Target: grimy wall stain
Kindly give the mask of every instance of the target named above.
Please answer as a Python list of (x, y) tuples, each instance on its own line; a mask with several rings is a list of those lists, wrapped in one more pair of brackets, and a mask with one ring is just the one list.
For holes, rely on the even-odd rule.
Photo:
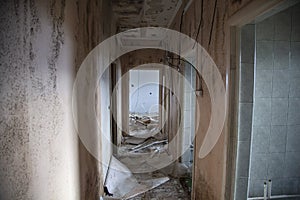
[[(13, 1), (1, 1), (0, 6), (0, 128), (0, 199), (95, 199), (101, 192), (101, 174), (99, 174), (99, 164), (85, 149), (79, 142), (72, 117), (72, 89), (76, 71), (89, 51), (111, 33), (111, 23), (103, 24), (111, 18), (104, 18), (102, 13), (110, 13), (109, 2), (93, 0), (86, 1), (82, 0), (15, 0)], [(103, 31), (103, 25), (109, 30)]]
[[(225, 85), (226, 75), (226, 71), (229, 67), (227, 58), (228, 44), (228, 40), (229, 28), (226, 21), (235, 13), (246, 5), (252, 1), (250, 0), (231, 0), (227, 1), (217, 0), (198, 0), (193, 2), (181, 20), (182, 8), (178, 13), (171, 27), (172, 28), (188, 35), (198, 41), (208, 52), (216, 64), (223, 78)], [(203, 96), (198, 98), (197, 100), (199, 104), (201, 115), (199, 112), (200, 122), (198, 132), (195, 139), (194, 150), (195, 154), (194, 165), (194, 193), (192, 199), (201, 200), (207, 200), (226, 199), (225, 192), (228, 186), (225, 185), (226, 173), (225, 167), (226, 169), (227, 134), (224, 127), (223, 132), (213, 150), (203, 159), (201, 159), (197, 156), (210, 121), (211, 110), (210, 109), (210, 99), (208, 90), (204, 82)]]
[[(81, 0), (76, 2), (77, 18), (78, 20), (77, 33), (75, 37), (77, 43), (76, 62), (76, 71), (88, 53), (102, 41), (108, 37), (115, 33), (116, 28), (113, 16), (111, 10), (111, 1), (107, 1), (103, 0), (99, 1), (95, 0), (84, 1), (86, 0)], [(103, 192), (103, 182), (104, 178), (102, 172), (102, 164), (97, 161), (87, 150), (79, 140), (79, 148), (80, 170), (80, 185), (81, 195), (80, 193), (82, 199), (97, 199)], [(100, 108), (99, 102), (98, 100), (100, 99), (99, 94), (96, 94), (98, 104), (97, 102), (96, 108)], [(101, 155), (101, 147), (99, 150), (99, 155)]]
[(25, 46), (22, 36), (22, 24), (24, 23), (17, 10), (21, 6), (17, 3), (3, 3), (2, 1), (0, 9), (1, 15), (0, 19), (1, 27), (1, 47), (0, 54), (1, 58), (0, 93), (1, 111), (0, 129), (1, 133), (0, 146), (0, 156), (1, 158), (0, 167), (1, 172), (0, 177), (1, 181), (0, 186), (0, 199), (13, 199), (30, 198), (29, 192), (29, 186), (30, 166), (27, 161), (29, 156), (29, 136), (28, 132), (29, 128), (28, 109), (28, 94), (26, 82), (27, 81), (28, 73), (25, 63), (24, 64), (26, 55), (23, 55), (27, 51), (21, 47)]

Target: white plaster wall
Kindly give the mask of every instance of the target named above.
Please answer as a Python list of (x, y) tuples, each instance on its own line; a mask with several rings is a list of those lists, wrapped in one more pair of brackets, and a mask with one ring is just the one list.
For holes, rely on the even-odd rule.
[(129, 97), (129, 108), (131, 112), (146, 113), (151, 113), (158, 112), (159, 96), (159, 71), (157, 70), (130, 70), (130, 74)]

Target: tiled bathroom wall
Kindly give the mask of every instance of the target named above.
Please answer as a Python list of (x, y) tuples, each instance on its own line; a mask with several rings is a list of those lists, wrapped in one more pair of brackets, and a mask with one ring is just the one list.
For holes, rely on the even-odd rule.
[(272, 180), (272, 195), (283, 195), (300, 194), (300, 19), (300, 3), (266, 19), (256, 24), (256, 59), (254, 85), (253, 121), (251, 147), (249, 184), (248, 193), (249, 197), (263, 196), (263, 182), (270, 179)]
[(272, 195), (291, 195), (300, 194), (300, 19), (300, 2), (298, 4), (272, 16), (267, 18), (262, 21), (246, 25), (241, 28), (240, 39), (239, 95), (239, 101), (237, 146), (237, 150), (234, 198), (238, 200), (245, 200), (252, 197), (263, 197), (264, 181), (272, 180)]
[(195, 131), (193, 127), (195, 127), (195, 115), (196, 105), (195, 100), (196, 102), (195, 96), (196, 74), (195, 69), (190, 66), (191, 65), (186, 64), (184, 71), (185, 78), (184, 85), (184, 100), (183, 127), (183, 137), (182, 148), (185, 153), (183, 154), (181, 158), (181, 162), (185, 164), (187, 166), (191, 166), (193, 162), (193, 143), (194, 139)]
[(237, 150), (236, 168), (235, 195), (235, 199), (242, 200), (247, 200), (247, 193), (249, 178), (249, 167), (250, 153), (251, 137), (252, 125), (253, 103), (253, 94), (254, 72), (254, 61), (255, 29), (255, 24), (250, 24), (242, 27), (240, 37), (241, 35), (240, 41), (241, 55), (240, 59), (239, 80), (239, 96), (238, 131), (237, 144), (238, 152)]

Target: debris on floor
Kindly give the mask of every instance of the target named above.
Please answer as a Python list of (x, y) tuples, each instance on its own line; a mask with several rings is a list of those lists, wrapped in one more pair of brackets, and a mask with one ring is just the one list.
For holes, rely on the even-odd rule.
[(129, 120), (129, 131), (128, 135), (131, 136), (133, 136), (137, 138), (148, 138), (153, 136), (159, 133), (161, 129), (161, 128), (159, 125), (159, 120), (158, 116), (142, 116), (131, 114), (130, 113)]
[(191, 189), (191, 167), (179, 162), (168, 152), (168, 140), (167, 135), (162, 133), (159, 124), (159, 120), (158, 116), (150, 116), (131, 114), (130, 116), (129, 133), (123, 135), (121, 144), (111, 161), (106, 180), (105, 186), (108, 194), (112, 194), (113, 196), (106, 195), (101, 199), (121, 199), (144, 200), (172, 200), (176, 199), (186, 200), (190, 199)]
[(109, 168), (105, 186), (111, 195), (108, 195), (101, 198), (106, 199), (128, 199), (143, 193), (156, 187), (168, 181), (169, 179), (168, 177), (162, 176), (156, 178), (152, 178), (140, 180), (138, 180), (126, 166), (114, 157), (112, 157), (111, 163)]
[(170, 180), (164, 184), (160, 185), (160, 186), (148, 191), (145, 193), (139, 195), (129, 199), (132, 200), (190, 200), (191, 198), (190, 193), (184, 190), (178, 179), (174, 178), (170, 178)]
[(148, 153), (138, 154), (134, 153), (119, 157), (120, 161), (126, 165), (132, 172), (137, 173), (145, 173), (158, 170), (167, 166), (173, 161), (173, 157), (166, 152), (155, 152), (153, 153)]

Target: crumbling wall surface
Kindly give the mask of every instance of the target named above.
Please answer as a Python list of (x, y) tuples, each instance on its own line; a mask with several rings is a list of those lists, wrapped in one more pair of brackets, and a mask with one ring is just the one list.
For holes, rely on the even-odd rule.
[[(231, 0), (227, 1), (215, 0), (194, 0), (186, 12), (182, 15), (183, 9), (180, 9), (172, 24), (171, 28), (186, 34), (195, 39), (206, 49), (216, 64), (223, 78), (225, 86), (226, 84), (226, 72), (229, 68), (228, 63), (227, 51), (229, 51), (228, 40), (229, 28), (226, 23), (229, 18), (235, 13), (250, 2), (252, 0)], [(225, 199), (226, 155), (227, 148), (226, 143), (227, 134), (224, 127), (222, 134), (219, 139), (214, 148), (205, 158), (201, 159), (198, 156), (201, 145), (210, 121), (211, 110), (210, 107), (211, 104), (208, 90), (204, 82), (204, 86), (203, 96), (197, 98), (200, 108), (200, 113), (196, 116), (200, 118), (200, 122), (199, 127), (196, 133), (195, 144), (195, 155), (194, 184), (193, 199), (210, 200), (216, 200)]]
[[(30, 0), (16, 1), (1, 1), (0, 6), (0, 103), (0, 199), (95, 199), (99, 192), (97, 176), (99, 177), (96, 161), (81, 147), (80, 159), (87, 167), (79, 167), (78, 146), (78, 141), (72, 117), (72, 91), (76, 70), (89, 51), (108, 35), (102, 28), (104, 19), (100, 20), (103, 13), (97, 9), (102, 7), (103, 1), (92, 1), (55, 0), (45, 1)], [(84, 174), (80, 179), (79, 172)], [(81, 181), (87, 182), (81, 185)]]

